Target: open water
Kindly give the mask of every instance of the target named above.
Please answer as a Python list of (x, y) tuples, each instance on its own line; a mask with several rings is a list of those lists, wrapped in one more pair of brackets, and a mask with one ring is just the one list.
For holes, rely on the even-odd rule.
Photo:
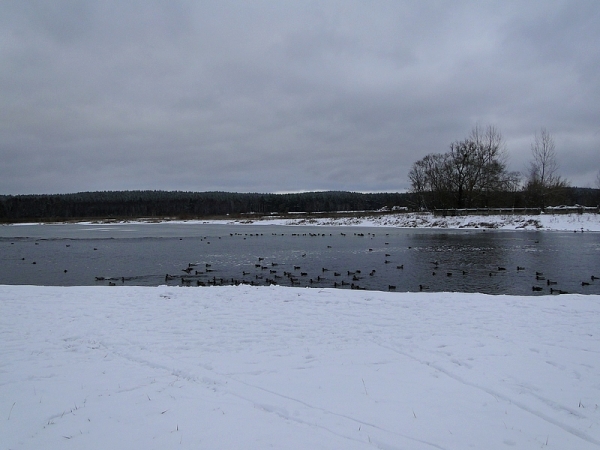
[(600, 273), (600, 233), (567, 232), (463, 230), (451, 231), (386, 228), (328, 227), (259, 225), (183, 224), (168, 223), (142, 224), (102, 224), (14, 225), (0, 226), (0, 284), (59, 285), (190, 285), (230, 284), (243, 282), (264, 285), (272, 283), (290, 286), (356, 288), (373, 290), (481, 292), (491, 294), (534, 295), (562, 292), (592, 294), (600, 294)]

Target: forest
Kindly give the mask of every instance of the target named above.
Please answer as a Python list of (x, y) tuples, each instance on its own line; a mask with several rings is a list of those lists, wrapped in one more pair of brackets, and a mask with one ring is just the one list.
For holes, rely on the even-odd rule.
[(88, 218), (156, 218), (170, 217), (181, 219), (233, 216), (248, 214), (267, 215), (273, 213), (284, 214), (292, 212), (331, 212), (376, 210), (386, 207), (391, 208), (395, 206), (408, 207), (412, 205), (412, 194), (402, 193), (378, 193), (370, 194), (338, 191), (277, 194), (215, 192), (148, 191), (106, 191), (102, 192), (85, 192), (69, 194), (0, 196), (0, 222), (15, 222), (31, 220), (55, 221)]
[[(87, 219), (169, 218), (186, 219), (220, 217), (239, 217), (250, 214), (266, 215), (298, 212), (311, 213), (325, 213), (357, 211), (392, 210), (396, 207), (413, 211), (423, 210), (418, 193), (363, 193), (336, 191), (277, 194), (214, 192), (150, 191), (103, 191), (45, 195), (0, 195), (0, 222), (7, 223), (33, 221), (61, 221)], [(563, 192), (562, 199), (566, 205), (598, 206), (600, 198), (600, 189), (566, 187)], [(519, 208), (526, 206), (528, 197), (524, 191), (502, 191), (494, 194), (494, 207)]]

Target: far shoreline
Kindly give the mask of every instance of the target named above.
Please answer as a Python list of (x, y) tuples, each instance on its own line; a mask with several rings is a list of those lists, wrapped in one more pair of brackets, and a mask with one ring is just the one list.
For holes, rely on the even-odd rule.
[(54, 225), (74, 224), (87, 225), (157, 224), (239, 225), (316, 226), (330, 226), (417, 229), (460, 230), (503, 230), (594, 232), (600, 232), (600, 214), (595, 212), (573, 213), (569, 212), (532, 214), (512, 214), (480, 215), (472, 214), (445, 216), (436, 215), (430, 212), (405, 212), (360, 211), (335, 214), (327, 213), (297, 213), (265, 215), (208, 218), (204, 219), (196, 218), (185, 219), (172, 217), (119, 219), (115, 218), (7, 223), (1, 225), (10, 226)]

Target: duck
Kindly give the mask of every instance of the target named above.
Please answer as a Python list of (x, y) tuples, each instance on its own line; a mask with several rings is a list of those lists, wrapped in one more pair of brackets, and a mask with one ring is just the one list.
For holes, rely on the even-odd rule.
[(551, 288), (550, 290), (551, 294), (567, 294), (568, 292), (559, 289), (555, 289)]

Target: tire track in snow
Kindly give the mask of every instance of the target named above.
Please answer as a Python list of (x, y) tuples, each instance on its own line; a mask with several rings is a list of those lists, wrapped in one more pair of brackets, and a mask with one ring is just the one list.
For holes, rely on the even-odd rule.
[(243, 400), (268, 413), (275, 414), (283, 419), (324, 430), (336, 436), (356, 442), (374, 445), (383, 450), (395, 450), (399, 448), (367, 436), (370, 441), (366, 442), (339, 432), (320, 424), (316, 421), (311, 422), (294, 417), (287, 413), (283, 407), (267, 405), (263, 402), (258, 402), (234, 390), (229, 382), (234, 382), (301, 405), (313, 411), (347, 420), (353, 422), (357, 425), (363, 426), (417, 443), (440, 450), (448, 450), (437, 444), (385, 429), (373, 423), (368, 422), (346, 415), (315, 406), (301, 400), (239, 380), (230, 375), (220, 373), (200, 367), (228, 380), (226, 382), (205, 376), (201, 377), (185, 371), (153, 362), (146, 359), (130, 355), (111, 348), (100, 340), (99, 345), (109, 352), (128, 361), (150, 368), (168, 372), (169, 374), (197, 384), (211, 385), (214, 391), (218, 390)]
[[(327, 414), (354, 422), (359, 425), (371, 427), (376, 430), (391, 434), (405, 439), (432, 447), (441, 450), (446, 450), (445, 448), (437, 444), (419, 439), (383, 428), (375, 424), (368, 422), (343, 414), (312, 405), (302, 400), (298, 399), (258, 386), (242, 381), (232, 377), (229, 377), (230, 380), (235, 381), (241, 384), (284, 399), (298, 403), (312, 410)], [(394, 449), (389, 444), (377, 443), (378, 447), (384, 449)], [(229, 393), (245, 400), (253, 402), (252, 400), (232, 392)], [(292, 420), (297, 420), (285, 414), (284, 418)], [(302, 423), (313, 425), (319, 425), (300, 421)], [(329, 431), (337, 435), (339, 434), (328, 429)]]
[(426, 366), (431, 367), (443, 374), (466, 386), (472, 387), (511, 404), (528, 413), (534, 415), (550, 424), (560, 428), (564, 431), (589, 443), (600, 446), (600, 441), (584, 433), (545, 414), (530, 407), (523, 403), (514, 400), (506, 395), (484, 386), (466, 380), (453, 373), (437, 364), (422, 360), (414, 356), (375, 341), (371, 341), (376, 345), (406, 357)]

